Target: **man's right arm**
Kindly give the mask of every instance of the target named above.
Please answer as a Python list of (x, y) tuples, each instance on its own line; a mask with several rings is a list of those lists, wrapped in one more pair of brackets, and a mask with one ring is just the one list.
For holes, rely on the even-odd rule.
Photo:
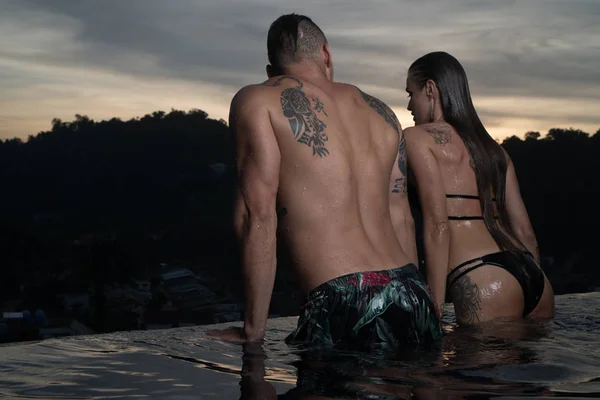
[(389, 201), (390, 215), (396, 236), (399, 243), (411, 262), (418, 266), (419, 264), (416, 244), (414, 220), (411, 211), (407, 193), (407, 171), (406, 140), (403, 132), (400, 128), (400, 136), (397, 157), (391, 171)]
[(415, 236), (414, 225), (414, 220), (411, 212), (407, 194), (407, 174), (406, 151), (406, 143), (403, 131), (400, 123), (392, 109), (386, 104), (377, 98), (366, 93), (357, 88), (363, 99), (395, 132), (398, 136), (399, 142), (398, 151), (395, 162), (390, 175), (390, 184), (389, 209), (392, 222), (397, 239), (410, 261), (418, 265), (418, 259)]
[(276, 266), (276, 197), (279, 183), (280, 153), (277, 141), (273, 131), (268, 110), (264, 106), (264, 100), (254, 87), (241, 90), (232, 101), (230, 116), (230, 127), (234, 138), (237, 175), (238, 180), (235, 194), (234, 227), (240, 244), (242, 259), (242, 270), (245, 292), (245, 314), (243, 336), (244, 341), (257, 341), (263, 339), (267, 321), (270, 302), (274, 283)]

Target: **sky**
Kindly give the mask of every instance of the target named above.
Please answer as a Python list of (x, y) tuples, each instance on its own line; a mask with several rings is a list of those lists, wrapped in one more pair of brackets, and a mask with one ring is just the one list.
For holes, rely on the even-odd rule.
[(351, 83), (386, 102), (396, 112), (403, 127), (413, 126), (412, 118), (406, 110), (408, 99), (404, 90), (407, 69), (414, 60), (428, 52), (442, 50), (454, 55), (465, 67), (476, 109), (490, 134), (498, 139), (535, 130), (544, 134), (551, 128), (576, 128), (593, 134), (600, 129), (600, 0), (586, 0), (281, 0), (0, 0), (0, 138), (26, 137), (51, 128), (51, 119), (73, 120), (75, 114), (87, 115), (96, 121), (116, 117), (127, 119), (157, 111), (202, 109), (215, 119), (227, 119), (231, 98), (242, 86), (265, 81), (266, 39), (269, 24), (282, 14), (294, 12), (311, 17), (325, 32), (331, 48), (337, 80)]

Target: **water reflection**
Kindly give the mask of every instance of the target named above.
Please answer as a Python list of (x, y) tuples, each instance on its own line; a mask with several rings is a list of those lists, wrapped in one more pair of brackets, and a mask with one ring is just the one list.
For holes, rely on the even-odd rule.
[[(269, 358), (261, 344), (248, 344), (244, 346), (240, 386), (242, 399), (277, 399), (328, 399), (351, 398), (386, 399), (456, 399), (478, 396), (486, 398), (500, 396), (542, 396), (553, 395), (546, 387), (531, 384), (531, 373), (520, 382), (502, 381), (494, 370), (518, 371), (520, 367), (540, 364), (535, 344), (549, 339), (550, 322), (525, 322), (511, 323), (496, 322), (475, 328), (460, 328), (449, 326), (441, 346), (428, 349), (415, 349), (392, 353), (384, 351), (366, 353), (335, 350), (297, 350), (293, 352), (299, 356), (292, 364), (296, 370), (296, 386), (278, 397), (271, 381), (278, 378), (266, 365)], [(547, 365), (542, 370), (546, 375), (552, 367)]]
[(220, 342), (209, 337), (206, 332), (215, 327), (193, 327), (153, 331), (122, 332), (108, 335), (87, 336), (0, 346), (0, 398), (57, 399), (152, 399), (168, 400), (288, 398), (293, 399), (336, 399), (341, 398), (384, 399), (398, 398), (435, 399), (483, 398), (502, 397), (600, 397), (600, 349), (598, 343), (600, 328), (600, 294), (566, 296), (557, 298), (557, 319), (547, 323), (499, 324), (482, 328), (458, 328), (447, 318), (445, 336), (439, 348), (418, 350), (392, 354), (385, 352), (361, 353), (346, 351), (310, 351), (288, 347), (282, 340), (296, 324), (296, 318), (271, 319), (264, 345), (256, 348)]

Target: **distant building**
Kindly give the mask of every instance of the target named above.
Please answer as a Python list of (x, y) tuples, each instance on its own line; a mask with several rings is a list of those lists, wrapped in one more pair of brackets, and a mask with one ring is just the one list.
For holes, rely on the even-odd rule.
[(57, 298), (61, 299), (63, 303), (64, 309), (69, 312), (77, 312), (84, 313), (90, 310), (90, 294), (86, 292), (74, 292), (72, 293), (63, 293), (57, 294)]
[(161, 275), (163, 282), (163, 286), (167, 295), (173, 303), (182, 309), (193, 310), (213, 303), (217, 297), (215, 293), (207, 287), (201, 283), (199, 277), (188, 268), (180, 267), (168, 267), (164, 266)]
[(151, 282), (148, 280), (136, 280), (134, 283), (134, 289), (140, 292), (150, 292), (151, 288)]

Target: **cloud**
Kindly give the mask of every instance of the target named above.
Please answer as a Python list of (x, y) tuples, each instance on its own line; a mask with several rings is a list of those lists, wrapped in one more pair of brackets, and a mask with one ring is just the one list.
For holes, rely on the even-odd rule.
[[(297, 12), (309, 15), (322, 27), (329, 39), (336, 66), (336, 78), (359, 85), (397, 109), (404, 125), (410, 124), (402, 110), (406, 105), (404, 90), (406, 71), (413, 60), (430, 51), (445, 50), (457, 57), (465, 66), (475, 101), (484, 104), (480, 110), (483, 120), (500, 127), (501, 120), (518, 117), (544, 125), (550, 114), (556, 122), (573, 121), (589, 127), (599, 122), (592, 109), (600, 109), (600, 34), (596, 27), (600, 6), (597, 1), (541, 0), (526, 2), (505, 2), (462, 0), (449, 3), (442, 1), (387, 0), (366, 2), (356, 0), (310, 1), (295, 4), (272, 0), (181, 0), (170, 2), (155, 0), (52, 0), (4, 0), (0, 17), (0, 108), (0, 137), (23, 135), (35, 125), (19, 123), (20, 119), (39, 120), (51, 116), (38, 130), (48, 127), (51, 117), (70, 118), (85, 104), (91, 115), (145, 113), (179, 104), (205, 109), (212, 117), (225, 118), (230, 99), (239, 87), (265, 80), (266, 35), (269, 24), (282, 13)], [(534, 101), (538, 104), (525, 114), (522, 107), (511, 107), (509, 102)], [(577, 111), (577, 104), (587, 111), (589, 116)]]

